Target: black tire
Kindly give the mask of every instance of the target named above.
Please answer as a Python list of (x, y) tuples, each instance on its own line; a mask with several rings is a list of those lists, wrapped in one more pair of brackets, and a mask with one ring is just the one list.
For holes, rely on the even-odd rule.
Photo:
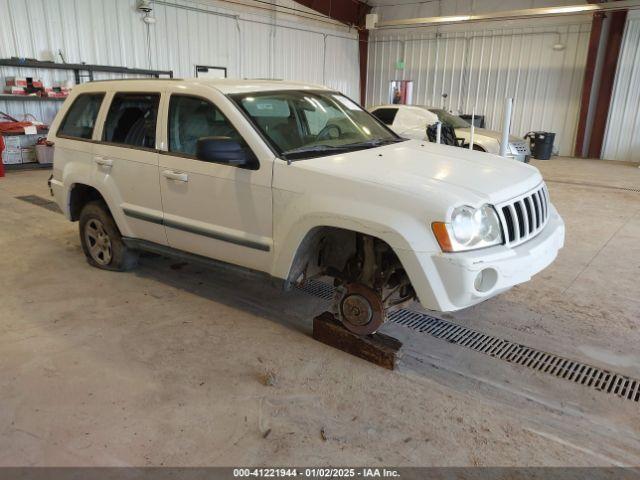
[(79, 219), (79, 229), (81, 245), (89, 264), (95, 267), (112, 271), (124, 271), (132, 269), (137, 265), (138, 253), (128, 248), (122, 241), (122, 237), (108, 208), (103, 201), (93, 201), (88, 203), (82, 208)]
[(474, 151), (486, 152), (486, 150), (482, 147), (474, 143), (473, 148)]

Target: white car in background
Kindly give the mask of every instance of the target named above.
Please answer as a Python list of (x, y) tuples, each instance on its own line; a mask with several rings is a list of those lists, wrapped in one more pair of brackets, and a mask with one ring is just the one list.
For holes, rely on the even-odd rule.
[(138, 251), (145, 250), (199, 262), (232, 266), (257, 272), (277, 281), (287, 289), (319, 277), (332, 277), (335, 287), (334, 312), (345, 327), (358, 334), (375, 333), (390, 310), (417, 298), (429, 310), (452, 311), (474, 305), (529, 279), (552, 263), (564, 241), (564, 223), (551, 202), (541, 174), (536, 168), (493, 155), (401, 138), (346, 96), (325, 87), (281, 81), (233, 80), (133, 80), (88, 82), (75, 87), (52, 123), (48, 139), (56, 144), (50, 188), (67, 219), (79, 222), (80, 241), (89, 264), (107, 270), (125, 270), (135, 266)]
[[(400, 136), (423, 141), (427, 140), (426, 127), (439, 121), (444, 124), (448, 124), (454, 128), (457, 137), (463, 138), (467, 145), (471, 140), (471, 130), (469, 122), (458, 116), (450, 113), (443, 109), (410, 105), (383, 105), (370, 108), (370, 112), (378, 118)], [(500, 132), (479, 128), (474, 128), (473, 149), (479, 151), (495, 154), (499, 154), (501, 134)], [(519, 161), (528, 162), (531, 153), (528, 141), (510, 134), (507, 155)]]

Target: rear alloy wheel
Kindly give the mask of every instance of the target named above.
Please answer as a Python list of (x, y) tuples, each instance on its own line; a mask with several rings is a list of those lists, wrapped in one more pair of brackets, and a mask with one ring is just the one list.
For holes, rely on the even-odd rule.
[(100, 266), (106, 266), (110, 264), (112, 259), (112, 246), (111, 241), (108, 235), (105, 231), (104, 227), (101, 221), (92, 217), (86, 224), (84, 231), (85, 241), (92, 259)]
[(384, 306), (381, 298), (378, 293), (366, 286), (358, 283), (351, 283), (340, 289), (341, 293), (336, 294), (340, 296), (338, 299), (338, 315), (339, 319), (346, 328), (352, 332), (359, 335), (367, 335), (375, 333), (384, 322), (385, 318)]
[(80, 228), (80, 238), (83, 250), (89, 263), (94, 266), (103, 269), (117, 271), (129, 270), (137, 265), (138, 254), (127, 247), (124, 243), (118, 228), (105, 203), (101, 201), (93, 201), (86, 204), (81, 211), (79, 220)]

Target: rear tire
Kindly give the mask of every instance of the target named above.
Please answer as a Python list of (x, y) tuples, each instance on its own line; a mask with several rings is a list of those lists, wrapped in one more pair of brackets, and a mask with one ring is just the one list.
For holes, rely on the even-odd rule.
[(108, 208), (103, 201), (93, 201), (87, 203), (82, 209), (79, 219), (80, 238), (82, 247), (89, 264), (95, 267), (112, 271), (125, 271), (133, 268), (137, 265), (138, 253), (130, 249), (123, 243), (122, 237)]

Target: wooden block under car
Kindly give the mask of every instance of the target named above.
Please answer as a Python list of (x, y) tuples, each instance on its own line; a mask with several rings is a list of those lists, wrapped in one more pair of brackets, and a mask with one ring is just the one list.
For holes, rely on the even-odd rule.
[(394, 371), (402, 343), (394, 338), (380, 333), (364, 336), (356, 335), (348, 330), (329, 312), (324, 312), (313, 319), (313, 338), (323, 343), (351, 354), (390, 370)]

